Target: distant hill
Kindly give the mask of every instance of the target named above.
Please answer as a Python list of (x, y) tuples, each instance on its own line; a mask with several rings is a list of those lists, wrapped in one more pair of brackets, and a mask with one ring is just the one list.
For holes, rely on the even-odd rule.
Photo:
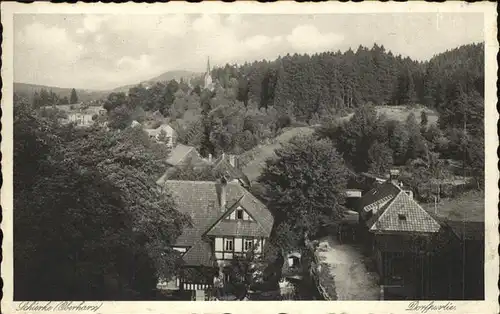
[[(20, 96), (24, 97), (31, 101), (35, 92), (40, 92), (41, 89), (45, 89), (48, 91), (52, 91), (60, 96), (61, 98), (65, 96), (70, 98), (71, 88), (62, 88), (58, 87), (41, 85), (22, 83), (14, 83), (14, 92)], [(106, 97), (109, 92), (105, 91), (92, 90), (76, 89), (77, 94), (79, 101), (88, 102), (86, 101), (98, 100)]]
[(147, 81), (150, 82), (160, 82), (174, 80), (180, 81), (181, 78), (185, 80), (189, 80), (190, 79), (201, 75), (202, 73), (188, 71), (184, 71), (180, 70), (178, 71), (168, 71), (160, 75), (149, 80)]
[[(157, 82), (169, 81), (174, 79), (180, 82), (180, 79), (189, 80), (196, 77), (200, 77), (201, 73), (179, 70), (177, 71), (167, 71), (160, 75), (145, 81), (118, 87), (110, 90), (98, 90), (76, 89), (79, 100), (84, 102), (106, 98), (109, 93), (114, 92), (128, 92), (129, 89), (140, 84), (147, 86), (151, 85)], [(58, 87), (24, 83), (14, 83), (14, 92), (19, 95), (26, 98), (31, 101), (36, 90), (38, 93), (43, 88), (49, 91), (51, 90), (62, 98), (65, 96), (70, 97), (71, 88), (64, 88)]]
[(180, 81), (182, 79), (188, 81), (193, 78), (198, 77), (202, 75), (202, 73), (188, 71), (180, 70), (170, 71), (165, 72), (160, 75), (145, 81), (118, 87), (112, 90), (112, 92), (127, 92), (130, 88), (141, 84), (145, 86), (153, 85), (155, 83), (160, 82), (164, 82), (172, 80)]

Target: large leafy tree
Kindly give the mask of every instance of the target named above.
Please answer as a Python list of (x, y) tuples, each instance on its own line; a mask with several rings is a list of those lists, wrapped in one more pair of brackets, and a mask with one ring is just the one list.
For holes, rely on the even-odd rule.
[(369, 153), (370, 147), (378, 140), (381, 144), (387, 140), (384, 126), (386, 123), (384, 117), (378, 117), (374, 108), (370, 106), (365, 106), (356, 110), (351, 120), (347, 123), (343, 123), (338, 131), (338, 136), (336, 140), (338, 145), (338, 149), (357, 171), (365, 171), (369, 169), (370, 165), (370, 160)]
[(386, 143), (382, 143), (375, 141), (371, 146), (368, 151), (369, 165), (369, 170), (374, 173), (379, 174), (383, 174), (388, 173), (393, 164), (393, 152)]
[(141, 242), (155, 262), (159, 277), (163, 279), (169, 278), (175, 265), (175, 254), (165, 251), (180, 233), (183, 226), (188, 222), (187, 218), (175, 210), (175, 205), (168, 193), (160, 193), (156, 187), (156, 181), (161, 173), (166, 169), (165, 158), (168, 154), (168, 147), (149, 140), (148, 135), (138, 128), (128, 128), (120, 132), (108, 132), (98, 129), (86, 130), (68, 135), (71, 140), (64, 154), (65, 158), (82, 167), (94, 167), (123, 192), (124, 209), (134, 217), (134, 229)]
[(166, 247), (173, 241), (187, 222), (187, 218), (175, 211), (174, 205), (168, 194), (162, 194), (154, 188), (153, 174), (161, 167), (157, 162), (164, 151), (146, 144), (140, 133), (124, 132), (105, 132), (97, 129), (87, 130), (76, 130), (72, 126), (62, 127), (55, 122), (38, 117), (26, 104), (20, 103), (15, 105), (14, 194), (14, 227), (15, 298), (19, 300), (49, 300), (62, 299), (77, 300), (104, 299), (118, 300), (152, 297), (158, 277), (167, 279), (176, 269), (177, 255)]
[(117, 93), (113, 92), (114, 93), (109, 94), (107, 98), (104, 103), (103, 107), (108, 111), (108, 113), (114, 109), (123, 105), (126, 105), (128, 102), (126, 94), (122, 92)]
[(133, 120), (132, 113), (131, 109), (127, 106), (126, 105), (122, 105), (120, 106), (115, 108), (109, 112), (108, 117), (109, 127), (113, 129), (124, 129), (131, 125), (131, 124)]
[(343, 214), (343, 195), (346, 184), (347, 171), (342, 159), (330, 141), (326, 140), (316, 141), (313, 137), (301, 136), (293, 139), (281, 148), (276, 150), (277, 159), (270, 159), (266, 161), (266, 165), (261, 176), (258, 180), (265, 190), (263, 197), (274, 214), (277, 224), (287, 221), (298, 234), (304, 234), (304, 232), (314, 233), (318, 227), (325, 223), (339, 220)]
[(427, 161), (428, 153), (428, 147), (424, 137), (421, 133), (421, 129), (419, 125), (413, 112), (408, 115), (406, 122), (406, 129), (409, 135), (409, 138), (407, 150), (407, 159), (412, 159), (419, 158), (423, 159)]

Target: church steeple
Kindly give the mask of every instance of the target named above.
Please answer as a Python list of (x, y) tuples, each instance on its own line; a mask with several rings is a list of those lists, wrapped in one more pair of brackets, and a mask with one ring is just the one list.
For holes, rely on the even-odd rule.
[(204, 79), (204, 87), (212, 91), (214, 88), (214, 86), (211, 75), (210, 60), (208, 56), (207, 63), (207, 68)]

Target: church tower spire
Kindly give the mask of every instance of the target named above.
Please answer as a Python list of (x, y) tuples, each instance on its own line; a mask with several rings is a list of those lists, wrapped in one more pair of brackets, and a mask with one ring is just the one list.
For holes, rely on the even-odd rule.
[(207, 63), (207, 68), (204, 79), (204, 87), (212, 91), (213, 91), (214, 87), (214, 86), (211, 75), (210, 60), (208, 56)]

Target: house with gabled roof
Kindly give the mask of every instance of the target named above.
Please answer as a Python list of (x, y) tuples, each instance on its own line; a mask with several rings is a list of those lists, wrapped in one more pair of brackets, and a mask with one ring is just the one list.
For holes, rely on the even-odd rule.
[(382, 184), (378, 184), (360, 199), (358, 211), (360, 215), (360, 221), (365, 230), (365, 243), (369, 243), (372, 253), (375, 258), (382, 285), (390, 288), (393, 294), (408, 297), (424, 298), (429, 284), (428, 277), (422, 274), (429, 270), (430, 262), (426, 253), (430, 250), (432, 237), (440, 231), (441, 227), (440, 223), (421, 207), (413, 197), (413, 193), (409, 190), (405, 190), (397, 180), (397, 172), (391, 174), (391, 178)]
[(434, 282), (435, 299), (444, 300), (483, 300), (485, 291), (484, 286), (485, 240), (485, 226), (484, 221), (467, 220), (467, 219), (458, 220), (446, 218), (431, 214), (440, 222), (442, 229), (440, 236), (440, 240), (436, 249), (437, 253), (433, 258), (433, 267), (431, 275)]
[[(219, 182), (207, 181), (188, 181), (166, 180), (163, 186), (164, 190), (172, 195), (179, 211), (186, 214), (191, 218), (192, 226), (186, 227), (177, 239), (173, 249), (182, 254), (183, 269), (176, 280), (175, 285), (177, 289), (186, 290), (204, 290), (212, 287), (214, 278), (218, 277), (226, 271), (228, 266), (235, 257), (242, 256), (251, 249), (258, 256), (262, 253), (271, 232), (274, 222), (274, 217), (265, 205), (254, 196), (239, 183), (222, 178)], [(202, 276), (192, 277), (186, 276), (186, 274), (193, 271), (198, 271)], [(224, 276), (225, 280), (229, 279)]]
[(223, 174), (227, 176), (229, 180), (234, 180), (239, 181), (242, 185), (246, 187), (250, 187), (250, 180), (241, 169), (237, 156), (229, 154), (222, 153), (219, 157), (212, 162), (213, 170), (216, 174)]
[(250, 181), (248, 178), (238, 165), (238, 158), (234, 155), (222, 153), (218, 158), (214, 159), (209, 155), (208, 159), (202, 158), (194, 147), (179, 144), (176, 148), (173, 149), (168, 158), (167, 162), (171, 167), (166, 170), (163, 176), (157, 180), (157, 184), (161, 185), (172, 176), (175, 172), (176, 167), (181, 167), (189, 164), (195, 168), (202, 169), (202, 168), (211, 166), (212, 174), (216, 177), (224, 176), (230, 181), (238, 182), (246, 188), (250, 188)]
[(150, 138), (163, 143), (167, 145), (169, 147), (175, 147), (177, 138), (175, 130), (168, 124), (165, 123), (153, 129), (147, 128), (143, 129), (148, 134)]
[(185, 165), (191, 163), (195, 165), (200, 164), (206, 164), (206, 161), (202, 158), (198, 152), (195, 147), (181, 144), (177, 144), (171, 151), (167, 159), (168, 164), (175, 167)]

